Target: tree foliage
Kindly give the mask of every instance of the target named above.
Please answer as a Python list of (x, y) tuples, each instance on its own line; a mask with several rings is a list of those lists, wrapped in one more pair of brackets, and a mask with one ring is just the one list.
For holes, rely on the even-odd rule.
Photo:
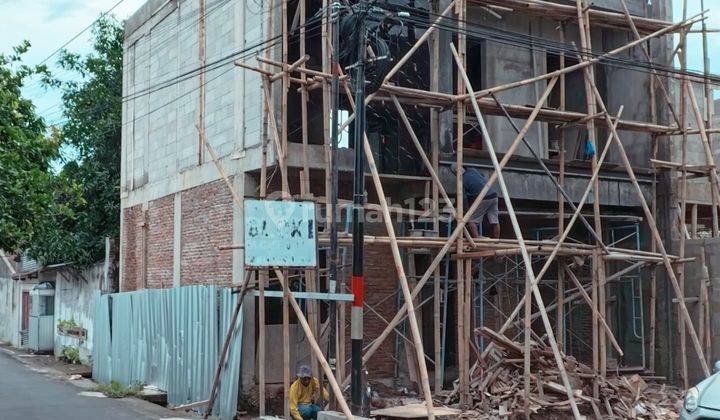
[(83, 56), (63, 51), (58, 63), (61, 68), (78, 76), (72, 80), (52, 80), (53, 84), (62, 89), (63, 115), (65, 122), (56, 134), (62, 147), (73, 149), (77, 156), (64, 164), (63, 168), (54, 178), (53, 198), (58, 206), (70, 211), (54, 211), (55, 218), (44, 225), (41, 234), (42, 240), (31, 244), (30, 254), (42, 262), (68, 262), (78, 265), (86, 265), (102, 259), (104, 255), (104, 237), (118, 237), (120, 206), (119, 194), (120, 174), (123, 34), (121, 25), (111, 18), (99, 19), (93, 28), (94, 41), (92, 52)]
[(54, 205), (53, 192), (54, 179), (50, 171), (51, 162), (58, 157), (58, 137), (45, 136), (46, 128), (44, 122), (37, 114), (33, 103), (21, 95), (21, 89), (32, 76), (47, 76), (47, 69), (43, 67), (32, 67), (22, 64), (22, 57), (31, 45), (27, 41), (13, 49), (11, 54), (0, 54), (0, 249), (13, 252), (26, 249), (39, 238), (40, 226), (44, 221), (54, 218), (66, 210)]

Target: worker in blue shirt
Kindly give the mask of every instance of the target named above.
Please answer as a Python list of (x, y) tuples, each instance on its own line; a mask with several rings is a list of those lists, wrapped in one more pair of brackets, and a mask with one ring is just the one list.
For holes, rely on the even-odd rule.
[[(487, 216), (491, 229), (491, 236), (494, 238), (500, 238), (500, 228), (498, 216), (498, 196), (496, 191), (491, 187), (475, 211), (469, 219), (467, 225), (470, 232), (474, 237), (480, 237), (480, 232), (484, 218)], [(464, 169), (463, 167), (461, 171), (463, 180), (464, 200), (463, 208), (467, 210), (469, 206), (473, 203), (487, 183), (485, 175), (475, 168)], [(452, 170), (458, 177), (457, 165), (454, 164), (450, 166)]]

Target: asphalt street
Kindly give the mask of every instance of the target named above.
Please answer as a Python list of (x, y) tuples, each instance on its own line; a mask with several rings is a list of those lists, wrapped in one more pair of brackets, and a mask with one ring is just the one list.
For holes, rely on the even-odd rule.
[(168, 419), (173, 417), (174, 413), (162, 407), (136, 399), (114, 399), (80, 395), (87, 391), (72, 384), (66, 379), (36, 371), (4, 352), (0, 350), (0, 419), (9, 420), (71, 419), (76, 420), (95, 420)]

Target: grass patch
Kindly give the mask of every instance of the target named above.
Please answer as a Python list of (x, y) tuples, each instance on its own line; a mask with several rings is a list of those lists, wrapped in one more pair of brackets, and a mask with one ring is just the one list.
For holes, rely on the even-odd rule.
[(97, 387), (97, 391), (101, 392), (108, 397), (113, 398), (120, 398), (131, 397), (135, 396), (143, 389), (144, 385), (141, 381), (136, 381), (131, 385), (127, 387), (123, 386), (119, 381), (112, 380), (109, 385), (100, 385)]

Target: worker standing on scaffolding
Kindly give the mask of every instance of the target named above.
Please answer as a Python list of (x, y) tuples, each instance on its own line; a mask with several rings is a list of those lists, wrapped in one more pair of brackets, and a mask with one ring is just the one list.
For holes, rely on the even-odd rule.
[[(500, 228), (498, 216), (498, 196), (496, 191), (491, 186), (487, 193), (475, 211), (469, 219), (467, 226), (472, 236), (477, 238), (481, 237), (480, 232), (486, 215), (490, 226), (491, 237), (496, 239), (500, 237)], [(463, 208), (467, 210), (478, 196), (487, 183), (485, 175), (475, 168), (461, 168), (461, 172), (463, 180), (464, 200)], [(457, 165), (452, 163), (451, 169), (458, 177)]]

